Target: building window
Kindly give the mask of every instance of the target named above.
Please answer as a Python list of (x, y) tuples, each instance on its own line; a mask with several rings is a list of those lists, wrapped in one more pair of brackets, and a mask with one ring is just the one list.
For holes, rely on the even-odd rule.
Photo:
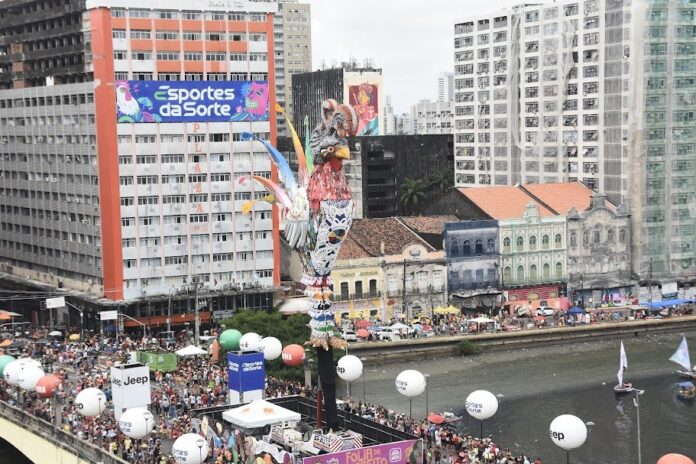
[(583, 234), (583, 245), (589, 245), (590, 240), (589, 233), (588, 231), (584, 231)]
[(516, 251), (523, 251), (524, 245), (524, 239), (522, 236), (518, 236), (516, 240)]
[(626, 230), (623, 228), (622, 227), (619, 231), (619, 242), (621, 243), (625, 243), (626, 241)]
[(454, 257), (458, 256), (459, 252), (459, 244), (456, 240), (452, 240), (451, 244), (450, 245), (450, 255)]
[(554, 245), (555, 243), (555, 248), (561, 248), (562, 246), (562, 235), (560, 234), (556, 234), (555, 236)]
[(593, 243), (597, 244), (601, 243), (601, 232), (599, 228), (597, 226), (593, 232)]
[(503, 251), (506, 252), (510, 252), (511, 250), (511, 241), (510, 237), (505, 237), (503, 241)]
[(548, 281), (550, 278), (550, 266), (548, 263), (544, 263), (542, 273), (542, 277), (544, 281)]
[(561, 262), (557, 262), (555, 266), (555, 274), (556, 278), (561, 278), (563, 274), (563, 266)]
[(550, 244), (550, 240), (548, 235), (543, 235), (542, 238), (542, 249), (547, 250), (545, 249), (549, 249)]
[(525, 266), (519, 265), (517, 269), (517, 282), (523, 282), (524, 280), (524, 267)]
[(532, 283), (536, 283), (538, 278), (537, 273), (537, 266), (534, 264), (533, 263), (530, 267), (530, 282)]
[(577, 246), (577, 236), (576, 232), (571, 232), (570, 237), (570, 243), (571, 247), (573, 247)]
[(537, 247), (537, 240), (536, 236), (533, 235), (529, 237), (529, 251), (536, 251)]
[(343, 300), (347, 300), (349, 296), (349, 284), (346, 282), (342, 282), (340, 285), (340, 298)]
[(502, 284), (503, 286), (505, 285), (505, 281), (510, 282), (512, 278), (512, 273), (511, 268), (510, 266), (506, 266), (503, 271), (503, 280)]
[(471, 254), (471, 243), (469, 240), (465, 240), (463, 243), (462, 250), (462, 255), (465, 256), (470, 256)]
[(475, 254), (478, 255), (482, 255), (483, 253), (483, 243), (481, 239), (477, 239), (475, 242)]
[(487, 243), (486, 251), (490, 254), (495, 252), (495, 242), (494, 238), (488, 238)]
[(362, 281), (356, 281), (355, 284), (355, 298), (359, 299), (363, 298), (363, 294)]
[(377, 288), (377, 280), (372, 278), (369, 282), (369, 291), (370, 297), (375, 297), (378, 295)]

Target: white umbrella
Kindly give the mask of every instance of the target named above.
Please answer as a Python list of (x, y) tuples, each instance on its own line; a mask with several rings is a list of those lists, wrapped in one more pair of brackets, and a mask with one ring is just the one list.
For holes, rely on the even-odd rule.
[(392, 325), (389, 327), (395, 330), (404, 330), (409, 329), (409, 326), (406, 325), (402, 323), (396, 323)]
[(62, 332), (58, 331), (52, 331), (47, 335), (57, 337), (62, 336)]
[(483, 317), (476, 317), (478, 318), (471, 319), (470, 322), (479, 323), (477, 324), (486, 323), (491, 323), (496, 322), (492, 319), (491, 319)]
[(291, 298), (284, 301), (280, 306), (279, 313), (283, 315), (304, 314), (308, 312), (310, 307), (310, 303), (308, 298)]
[(190, 345), (186, 347), (176, 351), (176, 354), (181, 357), (194, 356), (199, 355), (203, 355), (207, 353), (206, 351), (198, 347), (193, 345)]

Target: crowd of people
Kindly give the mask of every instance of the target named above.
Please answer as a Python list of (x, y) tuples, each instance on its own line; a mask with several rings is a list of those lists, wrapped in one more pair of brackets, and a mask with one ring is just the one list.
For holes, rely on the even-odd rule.
[[(46, 331), (37, 331), (27, 335), (22, 357), (30, 357), (40, 361), (45, 370), (64, 379), (52, 399), (43, 399), (34, 393), (0, 382), (0, 400), (57, 425), (65, 431), (133, 464), (169, 464), (175, 461), (168, 455), (173, 441), (181, 435), (196, 430), (194, 425), (195, 409), (227, 405), (227, 392), (226, 372), (208, 356), (180, 358), (175, 372), (154, 371), (151, 376), (152, 394), (150, 410), (155, 415), (157, 425), (147, 438), (140, 440), (128, 438), (120, 431), (112, 409), (108, 408), (97, 417), (85, 418), (79, 414), (74, 404), (74, 398), (83, 389), (93, 387), (101, 389), (109, 401), (112, 397), (109, 368), (113, 364), (127, 361), (130, 351), (152, 348), (153, 339), (91, 337), (82, 342), (73, 343), (47, 339)], [(424, 439), (425, 446), (425, 464), (481, 463), (518, 463), (537, 464), (542, 461), (532, 461), (525, 456), (512, 457), (509, 452), (498, 447), (488, 438), (480, 439), (458, 433), (452, 428), (414, 420), (403, 414), (380, 406), (348, 400), (341, 406), (349, 411), (382, 424)], [(212, 443), (212, 463), (219, 464), (234, 464), (245, 461), (245, 450), (234, 431), (226, 427), (218, 433), (222, 439)], [(316, 388), (308, 388), (301, 383), (267, 376), (266, 397), (271, 398), (295, 395), (316, 398)], [(181, 341), (167, 349), (176, 349), (189, 342), (187, 335), (182, 333)]]

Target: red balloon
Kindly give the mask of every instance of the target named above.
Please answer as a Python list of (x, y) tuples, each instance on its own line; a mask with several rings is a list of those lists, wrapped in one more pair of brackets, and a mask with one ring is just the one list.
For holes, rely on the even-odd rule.
[(284, 364), (291, 367), (295, 367), (300, 366), (304, 362), (305, 356), (305, 352), (303, 347), (294, 343), (283, 348), (282, 353), (282, 359)]
[(62, 382), (61, 378), (53, 374), (49, 374), (39, 379), (36, 385), (36, 393), (40, 396), (44, 398), (48, 398), (52, 397), (55, 391)]
[(661, 457), (656, 464), (695, 464), (693, 460), (686, 456), (679, 454), (674, 453), (670, 453)]

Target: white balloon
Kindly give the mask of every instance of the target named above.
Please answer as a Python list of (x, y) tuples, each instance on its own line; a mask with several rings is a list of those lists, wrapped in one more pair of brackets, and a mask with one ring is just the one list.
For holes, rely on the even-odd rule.
[(257, 334), (253, 332), (250, 332), (243, 335), (240, 339), (240, 350), (243, 352), (259, 351), (259, 347), (261, 343), (261, 337)]
[(579, 418), (575, 416), (566, 414), (556, 417), (551, 423), (549, 433), (552, 440), (556, 445), (566, 450), (571, 450), (580, 447), (585, 443), (587, 436), (587, 428), (584, 422)]
[(78, 413), (86, 417), (91, 417), (99, 415), (105, 410), (107, 401), (103, 392), (96, 388), (87, 388), (79, 392), (75, 399), (75, 405)]
[(32, 365), (26, 365), (20, 372), (17, 383), (21, 388), (30, 391), (36, 391), (36, 385), (39, 379), (45, 376), (45, 372), (39, 367)]
[(338, 360), (337, 367), (337, 373), (340, 378), (348, 382), (356, 381), (362, 375), (363, 369), (362, 361), (357, 357), (353, 355), (345, 355)]
[(397, 391), (403, 395), (410, 398), (417, 396), (424, 392), (426, 385), (426, 380), (424, 375), (420, 372), (416, 370), (403, 370), (396, 378), (395, 382)]
[(180, 436), (172, 445), (171, 453), (175, 460), (179, 464), (200, 464), (207, 458), (209, 450), (206, 440), (198, 434), (188, 433)]
[(473, 417), (480, 420), (485, 420), (495, 415), (498, 409), (498, 401), (495, 395), (488, 391), (484, 390), (477, 390), (468, 395), (465, 404), (467, 412)]
[(155, 417), (145, 408), (138, 407), (126, 410), (121, 416), (119, 420), (119, 429), (127, 436), (134, 439), (140, 439), (146, 437), (154, 429), (155, 423)]
[(16, 360), (7, 364), (4, 369), (3, 373), (3, 377), (6, 382), (11, 385), (18, 385), (20, 375), (25, 365), (19, 361), (21, 360)]
[(38, 361), (31, 358), (19, 358), (21, 359), (16, 360), (26, 367), (29, 366), (42, 367), (41, 363)]
[(259, 350), (263, 352), (265, 360), (272, 360), (276, 359), (281, 356), (282, 350), (282, 343), (277, 338), (273, 337), (264, 337), (261, 341), (259, 346)]

